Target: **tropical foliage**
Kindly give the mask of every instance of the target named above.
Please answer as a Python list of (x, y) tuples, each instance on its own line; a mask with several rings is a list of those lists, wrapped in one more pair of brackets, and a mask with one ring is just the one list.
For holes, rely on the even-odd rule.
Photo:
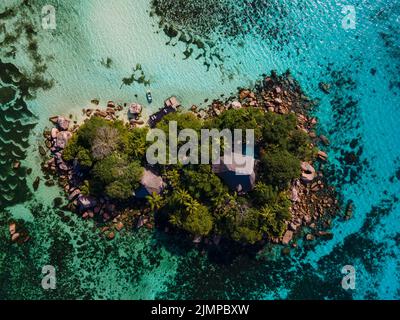
[[(176, 121), (178, 130), (189, 128), (199, 131), (204, 128), (231, 129), (254, 129), (256, 141), (256, 157), (259, 161), (255, 188), (247, 194), (239, 194), (230, 190), (218, 176), (214, 174), (210, 165), (185, 165), (179, 164), (154, 167), (164, 179), (166, 187), (163, 195), (153, 194), (147, 197), (147, 203), (152, 212), (158, 213), (167, 218), (170, 224), (195, 236), (209, 236), (217, 234), (233, 240), (252, 244), (264, 239), (279, 237), (286, 231), (287, 222), (290, 218), (290, 202), (288, 198), (288, 187), (291, 181), (300, 176), (300, 161), (309, 160), (315, 155), (309, 136), (297, 128), (297, 120), (294, 114), (284, 115), (266, 112), (262, 109), (248, 107), (237, 110), (232, 109), (206, 121), (200, 120), (192, 112), (179, 112), (168, 114), (156, 127), (168, 133), (169, 121)], [(130, 129), (119, 121), (110, 121), (92, 116), (73, 136), (63, 153), (64, 160), (70, 161), (75, 159), (86, 172), (85, 182), (82, 188), (85, 194), (102, 194), (112, 198), (125, 200), (131, 198), (134, 190), (138, 187), (145, 163), (145, 156), (148, 145), (146, 141), (147, 129), (138, 128)]]
[(64, 160), (69, 161), (76, 159), (81, 167), (86, 168), (86, 179), (82, 188), (85, 194), (103, 194), (116, 199), (126, 200), (132, 196), (133, 192), (139, 185), (139, 181), (143, 173), (143, 169), (140, 162), (143, 158), (146, 148), (145, 129), (135, 129), (135, 131), (130, 130), (120, 121), (109, 121), (99, 117), (92, 117), (82, 125), (74, 135), (67, 145), (63, 153)]
[(244, 108), (237, 110), (231, 109), (203, 123), (190, 113), (174, 113), (167, 116), (157, 127), (163, 130), (167, 130), (169, 121), (175, 120), (178, 124), (178, 130), (186, 128), (192, 128), (198, 131), (202, 128), (235, 129), (255, 129), (256, 151), (260, 160), (257, 177), (257, 182), (254, 190), (246, 195), (239, 195), (230, 191), (218, 176), (213, 173), (210, 165), (183, 166), (179, 165), (171, 165), (163, 169), (163, 175), (169, 187), (166, 192), (164, 204), (159, 210), (169, 217), (170, 223), (195, 235), (219, 234), (233, 240), (252, 244), (265, 238), (273, 238), (282, 236), (286, 229), (287, 222), (290, 218), (290, 203), (287, 192), (290, 181), (300, 176), (300, 161), (308, 160), (314, 154), (309, 136), (298, 129), (296, 117), (292, 114), (284, 115), (267, 112), (261, 109), (253, 108)]

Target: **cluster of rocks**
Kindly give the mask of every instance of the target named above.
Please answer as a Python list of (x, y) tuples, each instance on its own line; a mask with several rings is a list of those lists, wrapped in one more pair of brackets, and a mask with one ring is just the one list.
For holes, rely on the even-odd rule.
[(290, 190), (292, 205), (290, 209), (292, 217), (287, 223), (288, 228), (282, 239), (273, 239), (273, 242), (281, 242), (284, 244), (289, 244), (292, 240), (296, 233), (303, 230), (303, 227), (307, 227), (311, 232), (306, 235), (306, 240), (314, 240), (314, 235), (315, 235), (327, 238), (332, 236), (332, 234), (328, 232), (320, 230), (321, 229), (330, 228), (330, 217), (334, 216), (338, 209), (338, 201), (335, 196), (335, 192), (333, 188), (326, 185), (320, 172), (318, 172), (315, 179), (311, 181), (305, 181), (301, 179), (298, 179), (293, 182)]
[(18, 170), (21, 166), (21, 162), (17, 160), (17, 161), (14, 162), (12, 166), (14, 170)]
[[(57, 174), (61, 185), (62, 184), (72, 178), (72, 171), (73, 167), (68, 163), (63, 160), (62, 155), (63, 150), (72, 136), (72, 130), (77, 127), (74, 125), (71, 131), (71, 120), (60, 116), (54, 116), (49, 119), (55, 126), (50, 130), (46, 130), (44, 133), (46, 147), (49, 149), (51, 156), (48, 160), (42, 163), (42, 168), (46, 173)], [(48, 186), (52, 186), (56, 183), (47, 174), (45, 184)], [(40, 177), (37, 177), (33, 183), (34, 191), (38, 189), (40, 182)], [(40, 154), (44, 157), (47, 153), (43, 147), (39, 147)]]
[(62, 159), (62, 151), (66, 146), (68, 142), (72, 136), (72, 131), (70, 131), (70, 127), (71, 121), (61, 116), (56, 116), (49, 119), (55, 126), (49, 130), (44, 132), (45, 142), (46, 147), (50, 150), (52, 156), (43, 166), (44, 169), (54, 172), (58, 170), (63, 174), (60, 175), (67, 175), (72, 169), (72, 167)]
[[(124, 107), (128, 107), (128, 103), (124, 103), (123, 106), (112, 101), (108, 101), (105, 111), (99, 108), (92, 108), (82, 109), (82, 113), (88, 118), (92, 116), (96, 116), (101, 117), (107, 120), (112, 120), (110, 121), (116, 120), (120, 118), (120, 112), (124, 110)], [(128, 108), (128, 117), (130, 125), (133, 127), (144, 124), (143, 120), (139, 119), (142, 113), (143, 108), (140, 104), (136, 103), (131, 103)], [(93, 104), (98, 105), (100, 100), (95, 99), (91, 101)]]
[[(311, 101), (302, 91), (299, 85), (287, 71), (284, 75), (278, 76), (273, 70), (270, 76), (265, 77), (262, 81), (258, 83), (253, 91), (249, 89), (240, 89), (238, 96), (231, 97), (224, 101), (214, 100), (208, 108), (199, 108), (193, 104), (191, 111), (197, 114), (199, 118), (205, 119), (216, 116), (229, 109), (239, 109), (243, 107), (257, 107), (265, 109), (267, 111), (282, 114), (286, 114), (293, 112), (301, 116), (305, 116), (316, 103), (315, 101)], [(311, 122), (316, 119), (310, 119)]]
[[(97, 116), (104, 118), (108, 120), (116, 120), (118, 117), (117, 111), (118, 112), (123, 110), (123, 106), (116, 104), (112, 101), (107, 101), (107, 106), (105, 110), (101, 110), (100, 108), (90, 108), (84, 109), (83, 108), (82, 113), (88, 117), (91, 117), (92, 115)], [(92, 100), (92, 103), (98, 105), (100, 101), (96, 100)]]

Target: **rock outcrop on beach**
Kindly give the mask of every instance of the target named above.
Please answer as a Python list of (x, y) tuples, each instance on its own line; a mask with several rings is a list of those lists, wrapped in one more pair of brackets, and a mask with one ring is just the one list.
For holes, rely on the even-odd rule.
[(72, 136), (72, 133), (68, 131), (62, 131), (58, 133), (57, 134), (55, 141), (55, 146), (60, 149), (64, 149), (66, 146), (69, 140)]

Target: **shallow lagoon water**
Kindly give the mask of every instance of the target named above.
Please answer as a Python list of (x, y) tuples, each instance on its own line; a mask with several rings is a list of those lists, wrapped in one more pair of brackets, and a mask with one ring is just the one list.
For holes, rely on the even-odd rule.
[[(223, 38), (217, 31), (206, 35), (214, 44), (213, 49), (222, 52), (222, 62), (209, 68), (194, 54), (185, 60), (186, 43), (168, 37), (158, 26), (158, 17), (150, 15), (150, 0), (118, 1), (55, 1), (57, 16), (57, 30), (40, 30), (40, 18), (37, 14), (46, 1), (32, 1), (33, 10), (29, 14), (37, 30), (38, 51), (44, 58), (48, 69), (43, 74), (55, 83), (50, 90), (38, 90), (35, 99), (24, 99), (26, 110), (14, 102), (3, 104), (0, 133), (1, 143), (2, 187), (0, 268), (1, 272), (0, 298), (129, 298), (133, 299), (174, 298), (243, 298), (398, 299), (400, 295), (399, 281), (400, 277), (400, 210), (397, 197), (400, 190), (399, 105), (400, 38), (399, 25), (400, 2), (396, 1), (360, 1), (356, 2), (357, 24), (355, 30), (344, 30), (341, 25), (343, 1), (255, 1), (251, 17), (246, 15), (249, 1), (235, 1), (232, 17), (249, 26), (245, 33)], [(237, 87), (248, 87), (272, 69), (282, 72), (289, 68), (310, 97), (322, 100), (316, 112), (319, 119), (319, 131), (329, 137), (331, 144), (327, 150), (330, 156), (329, 177), (340, 192), (343, 201), (353, 200), (355, 209), (353, 218), (347, 222), (339, 218), (333, 222), (334, 239), (310, 244), (299, 240), (299, 248), (291, 250), (290, 256), (282, 256), (279, 248), (266, 249), (255, 257), (244, 255), (230, 257), (223, 262), (216, 260), (212, 253), (204, 255), (183, 241), (155, 231), (125, 231), (112, 242), (102, 239), (92, 224), (53, 207), (53, 199), (62, 195), (57, 187), (46, 187), (42, 182), (36, 192), (31, 187), (36, 176), (41, 176), (38, 146), (43, 128), (48, 125), (48, 117), (55, 114), (72, 114), (78, 121), (82, 109), (88, 106), (92, 98), (98, 98), (103, 106), (109, 99), (120, 103), (135, 101), (144, 104), (147, 115), (156, 110), (169, 95), (177, 95), (186, 107), (235, 92)], [(25, 220), (32, 239), (21, 247), (9, 244), (6, 220), (11, 216)], [(129, 77), (138, 62), (149, 80), (154, 99), (152, 106), (146, 103), (144, 85), (121, 86), (122, 78)], [(51, 264), (57, 268), (58, 290), (46, 292), (40, 288), (41, 266)], [(342, 267), (349, 264), (357, 269), (356, 291), (344, 291), (340, 285)], [(27, 74), (32, 67), (32, 58), (21, 49), (14, 58), (2, 56), (1, 61), (11, 63)], [(22, 159), (23, 167), (32, 168), (32, 174), (19, 176), (9, 169), (14, 159)], [(317, 88), (320, 81), (332, 83), (331, 93), (326, 95)], [(275, 24), (280, 27), (277, 37), (263, 31)], [(264, 17), (265, 5), (270, 5), (272, 17)], [(0, 9), (17, 2), (6, 0)], [(109, 68), (100, 62), (112, 58)]]

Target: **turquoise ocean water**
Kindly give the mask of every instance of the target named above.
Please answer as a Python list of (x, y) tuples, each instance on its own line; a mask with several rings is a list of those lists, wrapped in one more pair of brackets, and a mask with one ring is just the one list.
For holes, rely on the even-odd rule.
[[(0, 152), (0, 298), (44, 298), (151, 299), (155, 298), (286, 299), (400, 299), (400, 212), (398, 197), (400, 189), (400, 95), (400, 2), (394, 0), (366, 1), (272, 0), (222, 0), (211, 2), (224, 10), (208, 10), (210, 1), (177, 1), (165, 15), (164, 23), (176, 27), (180, 35), (197, 37), (203, 41), (204, 47), (186, 43), (180, 36), (170, 38), (159, 25), (160, 17), (152, 13), (152, 0), (28, 1), (28, 5), (17, 5), (23, 1), (5, 0), (0, 5), (1, 77)], [(203, 253), (184, 241), (154, 230), (124, 231), (111, 242), (100, 237), (92, 222), (82, 220), (70, 213), (54, 207), (53, 200), (63, 195), (58, 188), (45, 186), (40, 167), (41, 157), (38, 151), (42, 132), (52, 114), (66, 114), (79, 121), (81, 111), (96, 97), (103, 106), (109, 99), (120, 103), (136, 101), (145, 105), (145, 113), (149, 114), (160, 107), (165, 98), (175, 94), (186, 107), (236, 92), (236, 88), (250, 86), (272, 69), (283, 72), (289, 69), (310, 97), (321, 100), (316, 113), (319, 119), (319, 132), (330, 138), (328, 176), (339, 191), (344, 203), (350, 200), (354, 202), (354, 216), (348, 221), (338, 218), (332, 224), (333, 240), (310, 243), (299, 240), (298, 248), (292, 249), (289, 256), (281, 255), (280, 248), (267, 248), (255, 256), (240, 255), (220, 258), (217, 252)], [(9, 243), (7, 221), (11, 218), (24, 220), (31, 237), (30, 241), (20, 246)], [(140, 64), (153, 93), (154, 103), (148, 106), (145, 97), (146, 88), (142, 84), (122, 85), (122, 79), (130, 76), (136, 64)], [(45, 291), (40, 287), (42, 265), (55, 265), (57, 272), (57, 290)], [(56, 9), (56, 30), (41, 29), (41, 7), (51, 3)], [(341, 288), (341, 268), (352, 264), (356, 270), (356, 289), (348, 291)], [(342, 5), (354, 5), (356, 12), (356, 29), (342, 28)], [(326, 95), (317, 88), (320, 81), (332, 83), (331, 92)], [(16, 159), (22, 161), (22, 168), (15, 172), (11, 166)], [(37, 176), (43, 179), (37, 191), (31, 186)]]

